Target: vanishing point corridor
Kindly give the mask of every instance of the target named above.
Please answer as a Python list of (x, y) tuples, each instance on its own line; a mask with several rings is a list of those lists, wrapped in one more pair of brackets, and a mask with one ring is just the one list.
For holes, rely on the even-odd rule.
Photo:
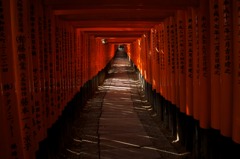
[(0, 159), (177, 159), (240, 159), (240, 26), (240, 0), (88, 0), (0, 0)]

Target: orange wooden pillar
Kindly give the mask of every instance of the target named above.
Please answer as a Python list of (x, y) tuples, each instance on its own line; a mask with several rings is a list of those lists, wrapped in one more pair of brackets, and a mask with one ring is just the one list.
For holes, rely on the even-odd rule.
[(56, 92), (60, 93), (58, 95), (59, 111), (59, 115), (63, 114), (62, 113), (63, 107), (63, 93), (64, 89), (63, 80), (63, 49), (63, 30), (61, 21), (58, 18), (57, 23), (56, 34), (59, 34), (55, 36), (58, 37), (57, 43), (56, 44), (57, 48), (56, 53), (58, 60), (57, 66), (59, 66), (60, 67), (55, 69), (57, 69), (58, 83), (58, 91)]
[(147, 55), (146, 50), (146, 35), (144, 34), (142, 38), (142, 74), (145, 80), (147, 81), (147, 77), (148, 79), (147, 74), (147, 68), (146, 59)]
[(134, 41), (130, 46), (130, 51), (129, 56), (130, 60), (132, 60), (133, 62), (134, 58), (133, 60), (134, 56), (136, 44), (136, 41)]
[(15, 26), (11, 22), (11, 18), (16, 16), (10, 10), (11, 5), (10, 1), (4, 1), (0, 0), (0, 19), (2, 23), (0, 23), (1, 30), (0, 31), (1, 36), (0, 39), (0, 57), (1, 55), (0, 61), (1, 65), (0, 66), (0, 81), (1, 87), (0, 98), (1, 102), (0, 107), (0, 113), (1, 119), (0, 123), (1, 127), (0, 135), (0, 149), (1, 147), (0, 154), (1, 158), (13, 159), (17, 158), (24, 159), (23, 148), (21, 133), (22, 127), (20, 126), (19, 107), (17, 103), (17, 99), (15, 79), (16, 75), (15, 74), (15, 62), (13, 57), (15, 56), (13, 51), (12, 40), (16, 40), (12, 36), (11, 26)]
[(63, 23), (63, 47), (62, 45), (63, 49), (62, 55), (63, 57), (63, 76), (62, 76), (64, 81), (63, 82), (63, 100), (64, 98), (63, 104), (62, 102), (63, 107), (67, 106), (68, 98), (69, 85), (68, 84), (68, 34), (67, 25), (64, 21)]
[(155, 31), (154, 34), (154, 39), (155, 47), (154, 45), (155, 55), (155, 64), (156, 62), (155, 67), (156, 67), (155, 69), (156, 73), (153, 74), (156, 74), (156, 92), (159, 93), (160, 91), (159, 92), (160, 82), (160, 70), (159, 61), (160, 63), (159, 56), (159, 42), (158, 38), (159, 40), (158, 29), (156, 26), (154, 30)]
[(22, 150), (24, 154), (24, 158), (33, 158), (35, 150), (34, 146), (33, 133), (33, 129), (32, 118), (33, 120), (32, 111), (32, 104), (30, 92), (30, 88), (29, 84), (31, 83), (30, 73), (29, 70), (31, 66), (29, 61), (30, 57), (30, 49), (29, 51), (30, 43), (28, 35), (29, 25), (28, 17), (29, 9), (27, 0), (18, 2), (17, 0), (15, 1), (11, 1), (11, 7), (14, 8), (11, 13), (11, 17), (14, 21), (11, 25), (15, 26), (12, 30), (12, 37), (13, 41), (12, 42), (14, 62), (14, 66), (16, 70), (16, 75), (15, 79), (16, 85), (17, 100), (16, 104), (18, 107), (17, 111), (19, 111), (20, 117), (19, 115), (20, 132), (22, 140), (23, 149)]
[(79, 48), (78, 51), (78, 56), (79, 58), (78, 63), (79, 65), (78, 69), (79, 67), (79, 73), (78, 71), (79, 75), (78, 73), (79, 79), (79, 90), (81, 90), (82, 84), (82, 59), (81, 61), (82, 55), (82, 46), (81, 42), (82, 36), (81, 35), (81, 31), (78, 30), (80, 29), (77, 30), (78, 36), (77, 43)]
[(68, 43), (69, 50), (68, 48), (69, 52), (69, 60), (68, 65), (69, 63), (69, 70), (68, 68), (69, 76), (68, 74), (69, 80), (69, 88), (68, 101), (71, 101), (73, 96), (73, 66), (72, 68), (73, 64), (73, 58), (72, 60), (73, 54), (72, 54), (73, 52), (72, 51), (74, 47), (73, 48), (72, 41), (72, 26), (69, 25), (69, 36), (68, 34), (69, 38), (68, 42), (69, 44)]
[(59, 26), (60, 32), (59, 36), (60, 42), (59, 41), (60, 45), (59, 57), (60, 63), (60, 78), (61, 76), (60, 83), (60, 92), (61, 92), (60, 94), (61, 112), (63, 111), (65, 105), (64, 104), (64, 100), (65, 86), (65, 82), (64, 67), (65, 69), (64, 56), (65, 50), (64, 45), (65, 47), (64, 42), (64, 27), (62, 21), (59, 21)]
[(55, 66), (55, 83), (56, 99), (56, 105), (57, 113), (56, 111), (58, 118), (61, 114), (61, 59), (60, 55), (61, 53), (61, 39), (59, 23), (59, 20), (56, 16), (55, 19), (55, 50), (55, 57), (56, 61)]
[(88, 52), (88, 36), (85, 32), (84, 35), (84, 84), (85, 82), (85, 85), (88, 80), (88, 74), (89, 70), (88, 63), (88, 55), (89, 57)]
[(40, 111), (42, 122), (41, 124), (42, 128), (42, 134), (40, 138), (41, 140), (45, 138), (47, 135), (47, 127), (46, 122), (47, 124), (46, 113), (46, 108), (45, 95), (44, 78), (45, 80), (44, 73), (44, 45), (43, 41), (44, 37), (43, 26), (43, 7), (39, 1), (39, 0), (37, 1), (39, 5), (37, 7), (38, 19), (37, 17), (38, 31), (37, 29), (38, 35), (38, 47), (39, 57), (38, 55), (39, 61), (39, 67), (40, 85), (40, 96), (41, 100)]
[(61, 29), (61, 70), (62, 68), (61, 73), (61, 97), (62, 101), (61, 99), (62, 110), (64, 110), (65, 105), (65, 101), (66, 85), (66, 72), (65, 74), (66, 65), (65, 61), (66, 57), (66, 43), (65, 45), (66, 39), (66, 30), (65, 25), (63, 21), (62, 20), (60, 25)]
[(77, 93), (76, 86), (76, 74), (77, 60), (77, 56), (76, 58), (77, 54), (77, 52), (76, 48), (77, 50), (76, 41), (76, 29), (74, 28), (72, 28), (72, 48), (73, 46), (72, 51), (72, 79), (73, 81), (72, 86), (73, 96)]
[(51, 25), (49, 25), (50, 35), (48, 36), (51, 36), (51, 51), (52, 51), (50, 67), (50, 76), (51, 82), (50, 82), (52, 90), (51, 92), (53, 95), (51, 99), (51, 101), (53, 109), (52, 116), (53, 114), (53, 123), (55, 123), (58, 119), (59, 114), (58, 111), (58, 101), (57, 84), (57, 73), (56, 69), (57, 65), (56, 52), (56, 24), (57, 26), (56, 21), (57, 23), (56, 18), (52, 11), (51, 14), (50, 19)]
[(69, 47), (69, 25), (65, 22), (64, 21), (65, 34), (64, 32), (65, 36), (65, 47), (64, 58), (65, 56), (64, 60), (65, 66), (64, 70), (65, 76), (65, 99), (64, 104), (66, 107), (69, 100), (70, 88), (70, 62), (69, 58), (70, 54)]
[(76, 59), (76, 49), (75, 51), (76, 47), (74, 41), (76, 40), (75, 37), (75, 29), (71, 26), (70, 42), (71, 56), (71, 97), (70, 97), (71, 99), (69, 100), (72, 100), (72, 96), (73, 98), (76, 92), (75, 89), (75, 79), (76, 79), (75, 75), (76, 67), (75, 69), (76, 65), (75, 61)]
[(43, 11), (43, 48), (43, 63), (44, 81), (44, 93), (45, 105), (44, 103), (45, 109), (45, 121), (46, 129), (45, 131), (47, 131), (47, 129), (51, 127), (52, 123), (51, 114), (50, 116), (52, 109), (51, 110), (50, 97), (51, 99), (50, 90), (50, 52), (49, 54), (50, 49), (50, 45), (48, 28), (48, 24), (49, 10), (48, 8), (44, 8)]
[(186, 114), (188, 115), (192, 115), (193, 113), (193, 50), (193, 41), (194, 43), (193, 34), (193, 27), (194, 27), (193, 23), (192, 14), (193, 14), (191, 9), (189, 8), (186, 13)]
[(200, 78), (199, 76), (200, 84), (200, 104), (199, 111), (200, 127), (205, 128), (209, 128), (210, 124), (210, 90), (209, 92), (210, 84), (210, 56), (209, 41), (210, 43), (209, 36), (209, 1), (207, 0), (203, 0), (205, 1), (201, 1), (198, 15), (199, 19), (199, 49), (200, 59), (199, 57), (200, 63), (199, 62), (200, 70)]
[(63, 102), (62, 104), (64, 108), (67, 104), (68, 88), (68, 78), (67, 74), (68, 66), (68, 55), (67, 57), (68, 50), (67, 39), (68, 41), (67, 32), (68, 34), (67, 30), (67, 26), (66, 22), (63, 21), (62, 23), (63, 31), (62, 43), (63, 43), (62, 47), (63, 51), (62, 49), (63, 65), (63, 76), (62, 74), (63, 82)]
[(40, 30), (39, 23), (39, 15), (40, 5), (37, 0), (32, 0), (34, 1), (30, 1), (29, 19), (30, 29), (30, 46), (31, 44), (30, 51), (30, 60), (29, 58), (30, 64), (30, 69), (29, 69), (31, 76), (31, 95), (32, 103), (33, 123), (34, 127), (33, 134), (33, 138), (35, 142), (36, 146), (36, 151), (38, 148), (38, 144), (43, 138), (43, 127), (43, 119), (42, 112), (43, 106), (41, 90), (40, 66), (40, 54), (39, 50), (40, 50), (39, 40), (41, 36), (39, 34), (39, 28)]
[(72, 65), (72, 55), (73, 57), (72, 52), (73, 47), (72, 44), (72, 28), (69, 24), (68, 27), (68, 38), (69, 36), (68, 45), (68, 50), (69, 54), (68, 55), (68, 65), (69, 65), (68, 69), (69, 67), (68, 71), (68, 75), (69, 81), (68, 79), (69, 83), (68, 81), (69, 88), (68, 101), (72, 101), (71, 100), (73, 96), (73, 92), (72, 87), (73, 82), (72, 75), (73, 75), (72, 72), (73, 71), (72, 68), (73, 70)]
[(71, 65), (71, 77), (72, 81), (71, 86), (71, 91), (72, 93), (71, 94), (73, 98), (76, 93), (75, 89), (76, 79), (75, 81), (76, 77), (75, 78), (76, 74), (75, 72), (76, 70), (76, 47), (75, 43), (76, 39), (75, 34), (76, 36), (75, 30), (72, 26), (71, 29), (71, 41), (70, 41), (72, 49), (71, 47), (71, 62), (72, 60)]
[(160, 78), (159, 77), (160, 82), (159, 87), (160, 91), (160, 95), (164, 97), (165, 95), (166, 90), (165, 89), (165, 70), (164, 72), (165, 67), (164, 54), (164, 28), (162, 23), (161, 23), (158, 28), (159, 30), (159, 59), (160, 57), (159, 62), (160, 72), (159, 70)]
[[(3, 110), (4, 106), (2, 102), (0, 104), (0, 126), (2, 129), (2, 131), (0, 131), (0, 141), (1, 139), (2, 143), (0, 143), (0, 156), (4, 156), (2, 157), (7, 158), (7, 151), (4, 145), (10, 146), (9, 145), (9, 144), (7, 140), (7, 138), (5, 138), (7, 135), (7, 131), (4, 129), (8, 127), (7, 126), (6, 122), (4, 122), (5, 117), (4, 108)], [(0, 47), (1, 54), (0, 54), (2, 57), (4, 49), (2, 47), (4, 46), (4, 42), (3, 41), (5, 37), (3, 37), (0, 39), (0, 43), (1, 49)], [(3, 83), (2, 79), (1, 75), (2, 76), (1, 71), (0, 73), (0, 87), (2, 88)], [(3, 94), (1, 90), (0, 97), (0, 101), (3, 101)], [(0, 32), (1, 34), (5, 34), (5, 30), (4, 29)], [(1, 23), (0, 27), (4, 27)], [(1, 4), (1, 9), (2, 7), (2, 2), (0, 2)], [(3, 12), (0, 13), (2, 16), (3, 14)], [(0, 69), (2, 70), (3, 68), (2, 66)], [(3, 62), (1, 59), (1, 63)], [(3, 32), (4, 30), (4, 33)]]
[(222, 135), (230, 137), (232, 134), (232, 118), (233, 92), (232, 94), (233, 89), (232, 85), (233, 81), (232, 79), (233, 73), (233, 46), (232, 35), (233, 31), (232, 26), (232, 1), (230, 0), (219, 0), (219, 8), (220, 30), (220, 42), (220, 63), (221, 67), (220, 76), (221, 81), (220, 100), (220, 117), (221, 115), (220, 130)]
[(173, 18), (173, 28), (172, 37), (174, 40), (174, 46), (173, 44), (174, 50), (174, 64), (175, 62), (174, 73), (175, 73), (174, 76), (175, 98), (175, 104), (177, 107), (178, 109), (180, 106), (180, 96), (179, 91), (180, 87), (179, 80), (179, 59), (178, 42), (178, 33), (177, 20), (177, 16), (175, 13), (175, 16)]
[(87, 70), (86, 65), (86, 61), (87, 63), (86, 56), (86, 38), (84, 37), (86, 37), (85, 33), (83, 33), (82, 46), (82, 50), (83, 48), (82, 53), (83, 57), (82, 60), (83, 65), (82, 69), (83, 77), (83, 86), (85, 84), (86, 80), (86, 68)]
[(81, 52), (80, 37), (81, 39), (80, 31), (78, 30), (76, 30), (77, 37), (76, 41), (77, 49), (77, 53), (76, 51), (77, 57), (76, 56), (77, 60), (76, 58), (77, 62), (77, 68), (76, 72), (77, 76), (76, 79), (77, 77), (77, 86), (76, 84), (77, 88), (76, 86), (77, 91), (80, 91), (81, 85)]
[(156, 54), (156, 58), (157, 66), (156, 64), (157, 70), (157, 94), (158, 92), (161, 96), (160, 91), (161, 75), (160, 71), (161, 73), (160, 62), (161, 62), (160, 55), (161, 57), (160, 49), (161, 51), (160, 44), (160, 30), (159, 25), (157, 25), (155, 26), (156, 34), (156, 48), (155, 46)]
[(82, 87), (85, 83), (85, 68), (86, 70), (85, 65), (86, 62), (85, 57), (85, 40), (84, 36), (85, 38), (84, 33), (82, 33), (82, 41), (81, 39), (82, 43), (81, 41), (82, 47), (82, 54), (81, 52), (82, 56), (81, 60), (82, 66)]
[[(150, 66), (150, 70), (151, 68), (150, 72), (154, 72), (155, 70), (155, 65), (154, 56), (155, 52), (153, 52), (153, 40), (154, 32), (153, 27), (150, 31), (149, 40), (149, 51), (148, 49), (149, 54), (150, 62), (149, 60)], [(151, 74), (151, 80), (150, 82), (152, 86), (152, 89), (155, 89), (155, 74)], [(134, 51), (136, 50), (135, 48)]]
[(99, 51), (100, 57), (101, 61), (100, 59), (101, 62), (99, 62), (99, 69), (102, 69), (102, 65), (103, 65), (106, 54), (104, 54), (103, 49), (103, 45), (101, 39), (99, 39)]
[[(86, 60), (87, 58), (86, 66), (87, 70), (86, 71), (86, 83), (89, 79), (90, 81), (91, 76), (90, 78), (90, 71), (91, 63), (90, 58), (91, 58), (90, 54), (91, 56), (90, 51), (91, 51), (90, 48), (90, 35), (89, 34), (85, 34), (87, 35), (86, 38), (86, 43), (87, 41), (86, 46)], [(105, 52), (106, 54), (106, 49)]]
[(175, 69), (175, 90), (176, 100), (176, 104), (177, 108), (180, 108), (180, 84), (179, 82), (180, 78), (179, 80), (180, 74), (180, 66), (179, 57), (180, 53), (178, 47), (178, 42), (179, 44), (178, 37), (178, 19), (177, 14), (175, 14), (174, 19), (174, 37), (175, 41), (174, 45), (175, 53), (175, 66), (176, 64)]
[(143, 43), (143, 39), (141, 36), (140, 41), (139, 52), (139, 56), (138, 60), (139, 68), (138, 68), (141, 74), (142, 74), (142, 49)]
[[(140, 41), (138, 38), (134, 44), (134, 48), (132, 56), (133, 54), (132, 59), (132, 60), (134, 63), (136, 67), (138, 67), (137, 62), (138, 51), (139, 52)], [(154, 58), (151, 58), (152, 64), (151, 62), (152, 66), (154, 65), (153, 62), (154, 62), (153, 59)], [(150, 43), (153, 43), (151, 41), (150, 39)], [(153, 67), (151, 68), (153, 69)]]
[(97, 61), (94, 60), (94, 59), (99, 57), (97, 56), (99, 55), (93, 54), (97, 52), (97, 47), (96, 49), (97, 44), (95, 36), (93, 39), (94, 46), (93, 47), (93, 51), (92, 55), (93, 53), (92, 57), (92, 61), (94, 61), (93, 65), (94, 63), (93, 68), (93, 73), (94, 71), (93, 76), (95, 77), (98, 73), (97, 65)]
[[(5, 137), (9, 136), (6, 134), (8, 133), (6, 129), (8, 128), (8, 122), (6, 122), (6, 115), (4, 107), (5, 106), (3, 102), (4, 100), (3, 90), (2, 92), (1, 90), (0, 97), (0, 101), (3, 101), (0, 104), (0, 127), (3, 129), (0, 132), (0, 141), (1, 139), (0, 148), (0, 156), (2, 156), (4, 158), (9, 158), (10, 152), (10, 148), (9, 150), (10, 144), (7, 138)], [(4, 41), (5, 36), (3, 36), (0, 40), (0, 47), (1, 45), (0, 52), (1, 50), (0, 56), (6, 54), (3, 48), (4, 44), (3, 39)], [(0, 79), (0, 85), (2, 89), (3, 83), (3, 78), (1, 77), (2, 75), (2, 71), (4, 68), (5, 67), (1, 66)], [(1, 32), (0, 30), (1, 35), (5, 34), (5, 30), (2, 30)], [(2, 63), (5, 61), (1, 60), (0, 61)], [(5, 27), (1, 25), (0, 23), (0, 27)], [(3, 15), (3, 11), (2, 13), (0, 13), (2, 15)], [(4, 31), (4, 33), (2, 32)]]
[(77, 69), (78, 71), (78, 60), (79, 60), (78, 56), (78, 52), (77, 48), (78, 50), (77, 41), (77, 30), (78, 29), (74, 28), (73, 35), (74, 36), (73, 39), (74, 50), (73, 51), (73, 59), (74, 63), (73, 65), (74, 69), (73, 74), (74, 78), (73, 76), (74, 80), (73, 78), (74, 82), (74, 94), (78, 93), (79, 91), (77, 88), (77, 83), (78, 77), (77, 79), (78, 74)]
[(75, 30), (72, 25), (71, 27), (70, 25), (70, 39), (69, 43), (70, 43), (69, 45), (70, 49), (69, 47), (70, 51), (70, 62), (71, 60), (70, 67), (71, 72), (70, 75), (71, 80), (70, 85), (70, 93), (71, 91), (70, 95), (71, 94), (69, 98), (71, 98), (68, 100), (72, 100), (72, 98), (75, 94), (76, 93), (74, 87), (75, 89), (75, 75), (76, 67), (75, 69), (76, 63), (75, 64), (76, 56), (75, 58), (76, 54), (76, 49), (75, 51), (76, 47), (74, 42), (75, 38)]
[(162, 32), (161, 30), (162, 34), (162, 49), (161, 51), (162, 55), (161, 53), (162, 57), (162, 76), (163, 74), (162, 79), (163, 95), (164, 99), (167, 99), (168, 92), (167, 83), (167, 47), (165, 39), (166, 39), (166, 27), (164, 23), (162, 23), (162, 30), (161, 28)]
[(171, 62), (170, 55), (170, 36), (169, 21), (167, 18), (164, 22), (164, 43), (165, 41), (164, 46), (164, 53), (165, 69), (165, 76), (166, 74), (165, 81), (166, 94), (165, 96), (166, 100), (171, 101), (171, 94), (170, 81), (171, 83), (170, 74), (170, 69), (171, 65), (170, 60)]
[[(157, 73), (154, 73), (157, 71), (156, 67), (157, 69), (156, 64), (156, 57), (155, 42), (155, 29), (152, 28), (150, 32), (150, 42), (149, 44), (150, 48), (149, 53), (150, 51), (150, 58), (151, 58), (150, 60), (152, 76), (151, 85), (152, 83), (152, 89), (156, 91), (157, 85), (156, 87), (157, 77)], [(137, 45), (138, 47), (138, 44)]]
[(78, 39), (79, 45), (80, 59), (79, 63), (80, 61), (80, 87), (84, 86), (83, 85), (83, 71), (82, 73), (83, 67), (83, 63), (82, 59), (83, 55), (82, 40), (83, 38), (82, 33), (78, 28), (79, 32), (79, 41)]
[(176, 82), (175, 84), (176, 76), (176, 45), (175, 46), (176, 42), (175, 33), (176, 32), (175, 27), (175, 21), (174, 17), (170, 17), (169, 20), (169, 43), (170, 47), (169, 58), (168, 56), (170, 64), (169, 69), (169, 76), (171, 93), (170, 96), (171, 97), (170, 100), (172, 104), (176, 105)]
[(150, 35), (148, 34), (146, 34), (146, 42), (145, 40), (146, 46), (146, 62), (147, 72), (146, 70), (147, 76), (147, 82), (150, 84), (152, 84), (152, 70), (151, 66), (152, 68), (151, 64), (151, 60), (150, 47), (150, 43), (149, 45), (150, 41)]
[(233, 141), (234, 141), (239, 144), (240, 144), (240, 100), (239, 96), (240, 92), (240, 1), (236, 0), (234, 0), (233, 3), (232, 7), (233, 9), (233, 36), (233, 50), (234, 48), (233, 55), (233, 76), (233, 119), (232, 123), (233, 123), (232, 131), (232, 135)]
[(95, 76), (97, 72), (95, 71), (97, 71), (96, 68), (96, 61), (93, 59), (97, 58), (94, 56), (96, 56), (95, 54), (96, 50), (95, 52), (96, 48), (94, 47), (96, 47), (95, 38), (92, 34), (90, 37), (90, 53), (89, 51), (90, 57), (90, 68), (91, 68), (90, 70), (91, 74), (90, 79), (91, 79)]
[(146, 38), (145, 33), (143, 36), (142, 34), (141, 45), (141, 58), (142, 68), (141, 73), (144, 79), (146, 79), (146, 66), (145, 62), (146, 58), (145, 60), (146, 54), (145, 49), (146, 51), (145, 40), (145, 36)]
[(179, 64), (179, 85), (180, 105), (180, 111), (184, 113), (186, 112), (186, 52), (186, 24), (185, 11), (180, 11), (180, 9), (177, 13), (177, 20), (178, 40)]
[(192, 114), (195, 119), (198, 120), (199, 120), (199, 116), (200, 100), (200, 77), (200, 60), (199, 43), (199, 24), (198, 9), (196, 8), (191, 8), (192, 12), (193, 30), (193, 114)]
[[(100, 70), (99, 66), (100, 59), (99, 48), (99, 43), (100, 45), (99, 40), (98, 38), (95, 38), (95, 45), (96, 49), (95, 47), (96, 54), (96, 58), (99, 59), (97, 62), (96, 60), (96, 65), (95, 65), (97, 72), (97, 74)], [(116, 49), (117, 49), (117, 48), (116, 47)]]
[(145, 38), (143, 34), (142, 39), (142, 50), (141, 48), (142, 52), (142, 75), (146, 81), (146, 68), (145, 59), (146, 55), (145, 50)]
[(146, 55), (145, 50), (146, 45), (145, 47), (145, 35), (146, 34), (142, 35), (141, 44), (141, 56), (142, 68), (142, 72), (141, 73), (145, 80), (146, 76), (146, 72), (145, 59)]
[(29, 1), (25, 0), (21, 1), (14, 0), (16, 1), (11, 1), (11, 8), (12, 6), (11, 15), (11, 19), (13, 20), (11, 25), (13, 26), (11, 32), (12, 30), (12, 45), (13, 51), (12, 49), (14, 60), (14, 66), (16, 71), (16, 75), (15, 79), (16, 85), (17, 100), (16, 104), (19, 108), (15, 109), (19, 111), (19, 120), (23, 149), (22, 149), (24, 156), (26, 159), (35, 157), (35, 147), (33, 137), (33, 133), (34, 127), (32, 121), (34, 117), (32, 113), (32, 104), (30, 91), (31, 75), (29, 71), (31, 69), (30, 60), (30, 51), (29, 47), (31, 46), (28, 32), (29, 28), (29, 18), (28, 20), (29, 12)]
[(101, 62), (99, 64), (99, 68), (102, 69), (103, 67), (103, 65), (105, 61), (106, 54), (104, 54), (103, 48), (105, 46), (103, 46), (100, 38), (99, 43), (99, 51)]
[(57, 120), (58, 115), (57, 114), (57, 105), (56, 98), (57, 100), (55, 84), (56, 70), (56, 53), (55, 28), (55, 19), (51, 9), (48, 9), (47, 14), (48, 15), (46, 21), (47, 19), (47, 34), (46, 38), (48, 38), (48, 56), (49, 77), (49, 116), (50, 122), (51, 120), (50, 127), (51, 127), (53, 123)]
[(79, 38), (79, 33), (77, 29), (75, 29), (75, 39), (74, 41), (75, 45), (76, 49), (75, 47), (75, 53), (74, 51), (75, 55), (75, 70), (76, 68), (75, 73), (76, 77), (75, 78), (75, 83), (76, 81), (75, 86), (75, 91), (78, 92), (79, 92), (80, 88), (80, 55), (79, 40), (78, 42)]
[(142, 73), (142, 45), (143, 45), (142, 41), (143, 43), (142, 38), (143, 37), (139, 38), (139, 52), (137, 61), (138, 65), (138, 69), (140, 73), (141, 75)]
[(220, 111), (219, 107), (221, 102), (220, 99), (221, 99), (220, 92), (221, 94), (220, 83), (220, 75), (221, 71), (220, 58), (220, 36), (219, 12), (219, 5), (218, 0), (211, 0), (210, 3), (210, 42), (211, 66), (211, 127), (215, 129), (220, 129)]

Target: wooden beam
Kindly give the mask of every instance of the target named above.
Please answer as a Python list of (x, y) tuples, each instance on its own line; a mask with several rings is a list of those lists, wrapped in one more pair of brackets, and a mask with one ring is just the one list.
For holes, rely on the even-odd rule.
[(85, 16), (89, 14), (94, 14), (94, 15), (103, 13), (108, 14), (117, 14), (121, 15), (130, 14), (143, 14), (143, 13), (147, 15), (149, 14), (150, 15), (154, 14), (159, 15), (170, 15), (174, 13), (175, 11), (175, 9), (162, 9), (158, 8), (154, 9), (147, 8), (141, 9), (129, 9), (123, 8), (125, 9), (120, 8), (114, 9), (116, 8), (90, 8), (92, 9), (86, 8), (88, 9), (54, 9), (53, 13), (56, 15), (81, 15), (85, 14)]
[(114, 27), (116, 28), (108, 27), (89, 27), (87, 28), (78, 28), (78, 30), (83, 31), (96, 31), (94, 32), (99, 31), (97, 32), (104, 31), (112, 31), (110, 32), (115, 31), (124, 31), (122, 32), (127, 31), (148, 31), (151, 29), (147, 28), (135, 28), (119, 27)]
[(67, 22), (76, 28), (93, 28), (100, 27), (105, 28), (103, 27), (110, 28), (108, 27), (115, 28), (145, 28), (149, 29), (160, 23), (160, 22), (139, 21), (131, 21), (133, 22), (125, 21), (112, 21), (100, 20), (97, 20), (93, 21), (69, 21)]
[(102, 7), (105, 8), (120, 8), (118, 7), (125, 8), (155, 8), (168, 9), (172, 8), (177, 9), (189, 7), (195, 7), (199, 6), (199, 0), (122, 0), (118, 1), (114, 0), (44, 0), (44, 4), (52, 6), (58, 8), (64, 8), (68, 7), (73, 9), (74, 8), (89, 8), (87, 7), (96, 8)]
[(106, 38), (115, 37), (113, 38), (118, 37), (140, 37), (145, 33), (147, 32), (141, 31), (100, 31), (102, 32), (95, 31), (97, 32), (93, 31), (86, 31), (83, 33), (86, 33), (90, 35), (94, 35), (96, 37), (104, 37)]

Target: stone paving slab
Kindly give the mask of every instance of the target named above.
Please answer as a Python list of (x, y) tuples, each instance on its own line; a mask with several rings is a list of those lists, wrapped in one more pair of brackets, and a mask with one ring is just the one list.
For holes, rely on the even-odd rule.
[(153, 150), (138, 148), (117, 148), (115, 149), (111, 149), (110, 151), (106, 150), (101, 152), (101, 156), (99, 157), (102, 159), (159, 159), (161, 158), (157, 152)]
[(101, 139), (105, 142), (114, 142), (120, 144), (122, 144), (123, 148), (124, 146), (137, 147), (148, 146), (152, 145), (152, 143), (149, 139), (149, 136), (144, 132), (132, 133), (127, 133), (113, 134), (101, 135)]

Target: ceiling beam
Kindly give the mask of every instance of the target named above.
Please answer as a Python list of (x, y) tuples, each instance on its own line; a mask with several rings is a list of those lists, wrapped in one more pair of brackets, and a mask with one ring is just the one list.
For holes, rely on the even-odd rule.
[(78, 8), (78, 9), (83, 8), (109, 8), (152, 8), (171, 9), (169, 8), (178, 9), (182, 9), (188, 7), (195, 7), (199, 6), (199, 0), (119, 0), (121, 1), (113, 0), (44, 0), (45, 5), (49, 5), (57, 9), (63, 8), (67, 8), (71, 9)]
[(149, 29), (147, 28), (135, 28), (119, 27), (114, 27), (116, 28), (108, 27), (90, 27), (86, 28), (78, 28), (78, 30), (83, 31), (149, 31)]
[(161, 22), (157, 22), (141, 21), (131, 21), (133, 22), (125, 21), (112, 21), (100, 20), (97, 20), (93, 21), (68, 21), (68, 23), (76, 28), (95, 28), (97, 27), (102, 28), (106, 27), (107, 28), (133, 28), (131, 29), (144, 28), (149, 29), (160, 23)]
[(141, 31), (86, 31), (83, 33), (86, 33), (90, 35), (94, 35), (96, 37), (104, 37), (106, 38), (115, 37), (113, 38), (118, 37), (141, 37), (141, 35), (142, 35), (147, 32)]
[[(117, 44), (126, 43), (132, 43), (138, 39), (135, 37), (131, 37), (125, 38), (127, 37), (123, 38), (107, 38), (107, 43), (117, 43), (115, 44), (119, 43)], [(98, 38), (104, 39), (104, 37), (100, 37)]]

